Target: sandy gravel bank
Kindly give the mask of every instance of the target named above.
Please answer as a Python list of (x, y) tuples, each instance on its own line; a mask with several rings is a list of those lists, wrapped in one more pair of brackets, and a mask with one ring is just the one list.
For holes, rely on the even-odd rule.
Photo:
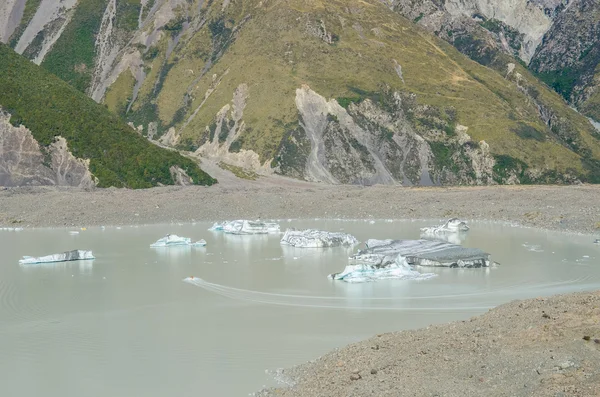
[(328, 186), (285, 180), (262, 178), (258, 182), (226, 183), (211, 187), (168, 187), (145, 190), (101, 189), (90, 191), (50, 188), (17, 188), (0, 190), (0, 225), (22, 227), (116, 225), (181, 222), (190, 222), (196, 220), (220, 220), (236, 218), (341, 218), (424, 219), (458, 217), (469, 219), (506, 221), (554, 230), (600, 233), (600, 186), (475, 187), (455, 188), (408, 188), (384, 186), (365, 187), (343, 186)]
[(600, 292), (557, 296), (550, 298), (511, 302), (470, 320), (429, 327), (425, 329), (380, 335), (329, 353), (315, 361), (283, 372), (279, 377), (295, 384), (292, 388), (277, 388), (260, 392), (259, 396), (311, 397), (342, 396), (438, 396), (442, 397), (519, 396), (568, 397), (600, 396)]

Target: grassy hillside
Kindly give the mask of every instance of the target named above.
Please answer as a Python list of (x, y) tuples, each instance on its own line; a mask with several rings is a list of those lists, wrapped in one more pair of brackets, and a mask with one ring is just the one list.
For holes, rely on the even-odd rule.
[[(203, 19), (207, 21), (200, 30), (163, 31), (162, 39), (144, 52), (153, 56), (145, 58), (146, 77), (129, 112), (124, 112), (130, 100), (133, 83), (130, 77), (119, 78), (106, 95), (111, 108), (137, 124), (158, 123), (160, 132), (174, 126), (181, 133), (180, 147), (194, 150), (206, 143), (215, 132), (219, 110), (231, 102), (236, 89), (242, 84), (248, 85), (248, 97), (243, 116), (245, 129), (231, 147), (231, 151), (247, 149), (258, 153), (262, 163), (277, 158), (285, 144), (285, 140), (298, 126), (298, 110), (294, 101), (296, 89), (306, 84), (325, 98), (335, 98), (346, 107), (351, 102), (360, 103), (368, 99), (385, 108), (384, 92), (398, 92), (415, 98), (415, 108), (409, 110), (409, 123), (429, 142), (434, 154), (453, 150), (451, 133), (443, 133), (449, 126), (437, 128), (415, 109), (424, 109), (443, 114), (449, 108), (455, 116), (451, 124), (466, 126), (474, 142), (486, 140), (496, 161), (496, 181), (502, 181), (507, 167), (522, 174), (521, 183), (560, 181), (557, 175), (568, 174), (587, 181), (600, 182), (600, 139), (586, 120), (517, 63), (511, 78), (506, 78), (506, 62), (497, 70), (483, 66), (469, 59), (447, 43), (424, 31), (405, 18), (393, 13), (379, 1), (312, 1), (262, 2), (249, 0), (229, 3), (223, 8), (223, 1), (207, 2), (200, 11), (190, 5), (187, 18), (191, 21)], [(167, 58), (167, 48), (177, 34), (180, 39)], [(403, 82), (394, 69), (395, 61), (402, 67)], [(545, 110), (551, 110), (552, 120), (546, 120)], [(541, 100), (532, 102), (529, 90)], [(525, 169), (530, 171), (530, 177), (524, 176)]]
[(52, 143), (57, 135), (63, 136), (68, 142), (69, 148), (76, 158), (90, 159), (90, 171), (99, 179), (99, 186), (104, 187), (114, 186), (118, 187), (141, 188), (174, 183), (169, 168), (176, 165), (186, 171), (196, 184), (209, 185), (217, 182), (204, 172), (192, 161), (174, 152), (157, 147), (136, 133), (118, 117), (66, 83), (17, 54), (5, 45), (0, 44), (0, 106), (12, 115), (11, 122), (14, 125), (22, 124), (31, 130), (34, 137), (43, 147)]

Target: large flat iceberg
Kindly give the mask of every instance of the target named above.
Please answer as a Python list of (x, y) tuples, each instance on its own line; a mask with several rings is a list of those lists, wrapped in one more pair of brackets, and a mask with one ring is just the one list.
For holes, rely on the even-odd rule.
[(366, 243), (366, 249), (360, 251), (350, 259), (355, 262), (360, 263), (369, 263), (389, 257), (394, 259), (398, 256), (404, 257), (409, 265), (414, 266), (464, 268), (471, 268), (488, 267), (494, 262), (490, 262), (488, 253), (476, 248), (467, 248), (454, 244), (443, 241), (427, 240), (368, 240)]
[(192, 242), (191, 238), (182, 237), (172, 234), (167, 234), (166, 236), (158, 240), (154, 243), (149, 246), (152, 247), (161, 247), (184, 246), (206, 246), (206, 240), (200, 240), (196, 242)]
[(236, 220), (234, 221), (229, 221), (216, 223), (208, 230), (215, 231), (221, 231), (228, 234), (244, 235), (280, 233), (280, 227), (277, 223), (257, 221), (241, 220)]
[(281, 244), (288, 245), (300, 248), (320, 248), (344, 246), (354, 246), (360, 242), (353, 236), (349, 234), (337, 232), (330, 232), (310, 229), (304, 230), (300, 230), (288, 229), (282, 238)]
[(96, 258), (93, 255), (92, 251), (80, 250), (73, 250), (71, 251), (55, 254), (39, 257), (24, 256), (20, 261), (19, 259), (19, 264), (23, 265), (28, 264), (34, 264), (51, 263), (71, 261), (86, 260), (92, 260)]

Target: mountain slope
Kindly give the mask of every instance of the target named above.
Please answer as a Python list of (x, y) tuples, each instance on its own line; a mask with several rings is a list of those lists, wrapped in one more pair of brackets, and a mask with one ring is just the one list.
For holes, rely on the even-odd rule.
[[(194, 161), (183, 157), (175, 152), (160, 148), (152, 144), (135, 132), (114, 114), (57, 78), (17, 54), (5, 45), (0, 44), (0, 107), (2, 111), (1, 128), (2, 147), (0, 161), (3, 166), (0, 179), (4, 179), (4, 184), (53, 184), (91, 186), (96, 183), (102, 187), (112, 186), (138, 188), (181, 182), (188, 179), (197, 184), (211, 184), (216, 181), (200, 170)], [(24, 170), (30, 175), (25, 178), (17, 177)]]
[[(246, 2), (216, 3), (199, 11), (179, 5), (180, 19), (188, 22), (176, 30), (147, 30), (140, 38), (155, 36), (154, 44), (144, 48), (131, 46), (129, 58), (141, 59), (144, 79), (133, 79), (135, 73), (122, 73), (106, 94), (106, 104), (137, 124), (143, 124), (148, 134), (165, 134), (162, 141), (207, 157), (219, 157), (236, 165), (265, 170), (270, 165), (285, 175), (326, 182), (427, 184), (434, 183), (555, 182), (598, 178), (589, 170), (600, 156), (600, 143), (591, 126), (518, 64), (504, 70), (509, 79), (466, 59), (450, 46), (415, 27), (410, 22), (393, 14), (379, 2), (327, 2), (313, 1)], [(523, 92), (535, 90), (551, 112), (542, 109)], [(545, 113), (551, 113), (553, 122), (544, 119)]]
[(529, 69), (588, 117), (600, 122), (600, 35), (600, 3), (595, 0), (525, 0), (503, 1), (491, 0), (439, 1), (389, 0), (390, 8), (411, 19), (429, 31), (449, 42), (466, 55), (487, 66), (500, 54), (509, 54), (529, 65)]
[[(471, 184), (600, 181), (600, 139), (588, 121), (572, 109), (511, 56), (531, 57), (555, 18), (553, 12), (524, 7), (534, 18), (525, 17), (511, 25), (492, 18), (474, 22), (458, 1), (450, 11), (439, 8), (440, 2), (403, 2), (407, 10), (422, 10), (411, 19), (434, 26), (435, 15), (453, 25), (443, 33), (461, 38), (458, 48), (489, 68), (468, 59), (449, 45), (389, 9), (399, 10), (399, 1), (239, 0), (190, 1), (184, 0), (80, 0), (74, 8), (63, 7), (61, 12), (70, 14), (53, 24), (64, 30), (54, 46), (40, 45), (32, 53), (48, 53), (41, 64), (142, 129), (144, 135), (167, 145), (191, 151), (197, 155), (265, 173), (273, 172), (304, 179), (334, 183)], [(69, 26), (89, 27), (95, 40), (66, 32), (78, 30)], [(516, 29), (538, 20), (540, 26), (523, 34)], [(471, 1), (480, 8), (495, 6), (491, 0)], [(511, 7), (493, 11), (498, 17), (509, 12)], [(84, 23), (76, 15), (97, 15)], [(81, 6), (97, 11), (77, 14)], [(560, 7), (547, 0), (549, 11)]]

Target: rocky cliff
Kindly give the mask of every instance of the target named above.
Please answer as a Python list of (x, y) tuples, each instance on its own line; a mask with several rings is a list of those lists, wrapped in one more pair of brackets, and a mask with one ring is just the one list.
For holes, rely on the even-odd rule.
[(89, 171), (89, 161), (77, 159), (70, 153), (65, 138), (59, 137), (47, 148), (41, 147), (28, 129), (22, 126), (15, 127), (10, 124), (10, 115), (0, 110), (0, 186), (31, 186), (40, 185), (73, 186), (88, 188), (94, 187), (98, 182)]
[[(468, 184), (600, 181), (600, 138), (588, 120), (573, 110), (521, 63), (536, 65), (554, 29), (578, 1), (474, 0), (423, 1), (401, 0), (332, 1), (218, 0), (81, 0), (58, 7), (62, 16), (44, 11), (44, 21), (33, 23), (42, 8), (57, 4), (58, 0), (38, 0), (38, 11), (24, 15), (3, 34), (19, 50), (124, 118), (147, 138), (207, 158), (264, 173), (275, 172), (299, 178), (329, 183)], [(572, 100), (593, 110), (594, 92), (586, 78), (577, 92), (587, 93)], [(18, 15), (19, 0), (12, 0), (12, 15)], [(473, 63), (445, 41), (479, 63)], [(0, 21), (9, 19), (5, 10)]]

